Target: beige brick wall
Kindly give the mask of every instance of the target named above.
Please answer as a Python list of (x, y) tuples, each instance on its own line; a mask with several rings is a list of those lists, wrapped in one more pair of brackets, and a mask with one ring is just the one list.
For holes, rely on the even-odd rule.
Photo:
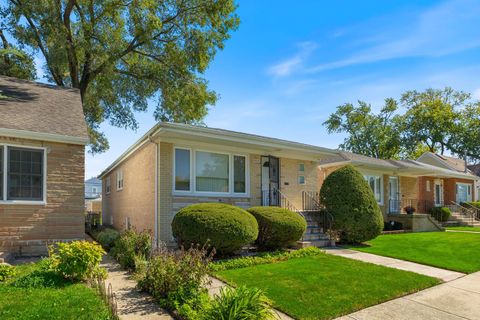
[[(128, 219), (131, 226), (138, 231), (149, 230), (154, 234), (155, 216), (155, 162), (156, 143), (146, 142), (148, 143), (125, 160), (114, 170), (108, 175), (111, 180), (111, 190), (109, 194), (106, 194), (106, 180), (107, 176), (103, 178), (102, 184), (103, 190), (103, 224), (111, 224), (113, 219), (113, 226), (118, 230), (124, 230)], [(123, 176), (124, 182), (122, 190), (117, 190), (116, 183), (116, 175), (120, 168), (123, 172)]]
[(173, 212), (173, 200), (172, 196), (173, 184), (173, 171), (173, 144), (170, 143), (160, 142), (159, 173), (159, 221), (158, 219), (159, 227), (159, 240), (168, 244), (172, 244), (172, 237), (171, 224), (175, 212)]
[[(318, 166), (316, 162), (312, 161), (297, 160), (285, 158), (280, 158), (280, 189), (282, 192), (297, 209), (302, 210), (302, 191), (319, 192), (320, 188), (319, 181), (319, 174), (322, 173), (318, 170)], [(298, 180), (299, 176), (305, 176), (305, 184), (299, 184)], [(304, 163), (304, 172), (299, 172), (299, 165)]]
[(44, 252), (46, 243), (52, 241), (64, 241), (84, 238), (84, 176), (85, 150), (84, 146), (10, 138), (0, 136), (0, 143), (19, 145), (27, 147), (45, 147), (47, 162), (47, 205), (34, 205), (0, 204), (0, 251), (5, 250), (26, 253)]

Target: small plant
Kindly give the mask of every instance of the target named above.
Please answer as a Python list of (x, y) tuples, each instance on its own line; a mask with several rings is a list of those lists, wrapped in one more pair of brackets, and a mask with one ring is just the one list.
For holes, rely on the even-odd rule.
[(203, 287), (207, 279), (209, 268), (209, 263), (211, 260), (214, 252), (209, 253), (205, 247), (201, 248), (192, 248), (186, 250), (182, 248), (176, 251), (170, 251), (165, 248), (158, 249), (154, 254), (148, 263), (144, 277), (140, 280), (138, 284), (140, 288), (149, 293), (158, 300), (163, 307), (172, 310), (176, 310), (180, 306), (193, 300), (198, 295), (206, 291)]
[(410, 206), (406, 206), (404, 209), (404, 211), (408, 214), (412, 214), (417, 210), (414, 207), (409, 205)]
[(222, 289), (219, 295), (215, 297), (210, 308), (206, 312), (202, 319), (203, 320), (259, 320), (276, 319), (273, 311), (269, 304), (270, 302), (260, 289), (250, 289), (243, 286), (236, 289), (228, 287)]
[(115, 242), (113, 249), (111, 251), (112, 254), (120, 264), (123, 267), (130, 270), (135, 270), (135, 258), (136, 256), (140, 257), (145, 260), (149, 258), (151, 253), (152, 247), (152, 238), (149, 231), (138, 232), (134, 230), (125, 230)]
[(105, 229), (95, 234), (95, 238), (106, 250), (111, 249), (114, 245), (115, 241), (120, 237), (120, 233), (114, 229), (110, 228), (105, 228)]
[(99, 244), (86, 241), (74, 241), (69, 243), (59, 243), (55, 246), (51, 246), (49, 249), (49, 259), (51, 262), (51, 268), (67, 279), (74, 281), (79, 281), (91, 279), (97, 277), (106, 278), (106, 273), (105, 269), (99, 267), (102, 257), (105, 252)]
[(451, 215), (451, 210), (447, 207), (434, 207), (429, 210), (430, 215), (440, 222), (447, 222)]
[(15, 267), (5, 263), (1, 263), (0, 266), (0, 282), (3, 282), (15, 276), (16, 274), (16, 269)]
[(260, 254), (256, 256), (238, 258), (226, 260), (222, 260), (210, 263), (210, 269), (215, 272), (226, 270), (242, 268), (257, 265), (274, 263), (291, 259), (318, 255), (324, 253), (321, 249), (314, 247), (308, 247), (293, 251), (278, 251), (271, 253), (266, 253)]

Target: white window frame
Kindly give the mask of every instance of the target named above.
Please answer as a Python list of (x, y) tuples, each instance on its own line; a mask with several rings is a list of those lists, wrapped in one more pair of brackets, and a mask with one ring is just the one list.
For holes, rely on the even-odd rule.
[(431, 187), (430, 180), (426, 180), (426, 192), (431, 192)]
[[(437, 179), (437, 180), (434, 181), (434, 205), (437, 207), (443, 205), (444, 199), (444, 192), (443, 183), (442, 181)], [(439, 188), (439, 197), (437, 197), (437, 185)]]
[[(121, 168), (116, 170), (116, 190), (119, 191), (123, 190), (124, 184), (124, 178), (123, 169)], [(120, 184), (121, 181), (121, 186)]]
[(107, 178), (106, 176), (105, 185), (105, 194), (110, 194), (111, 190), (111, 178), (109, 175)]
[[(193, 148), (179, 146), (175, 146), (173, 152), (172, 159), (173, 157), (172, 166), (172, 191), (173, 195), (188, 195), (203, 196), (207, 197), (211, 196), (228, 197), (250, 197), (250, 163), (248, 154), (246, 154), (235, 152), (227, 152), (213, 149)], [(229, 173), (228, 177), (229, 181), (228, 185), (229, 191), (223, 192), (196, 191), (196, 151), (228, 155), (229, 157)], [(189, 150), (190, 154), (190, 190), (175, 190), (175, 173), (176, 169), (175, 154), (177, 149), (184, 150)], [(240, 156), (245, 158), (245, 193), (234, 193), (234, 156)]]
[(304, 171), (305, 173), (305, 163), (299, 163), (298, 166), (298, 171), (303, 173)]
[[(304, 185), (306, 184), (306, 180), (305, 175), (298, 175), (297, 179), (297, 183), (300, 185)], [(303, 182), (301, 182), (301, 178), (303, 178)]]
[[(369, 179), (372, 178), (373, 178), (376, 180), (378, 177), (380, 181), (380, 201), (377, 201), (378, 206), (379, 205), (383, 205), (384, 203), (384, 186), (383, 175), (367, 174), (369, 175), (364, 175), (364, 178), (367, 182), (370, 189)], [(372, 190), (375, 197), (375, 190)], [(376, 182), (375, 185), (376, 187)]]
[(455, 191), (455, 200), (457, 200), (458, 188), (459, 185), (466, 186), (467, 186), (467, 202), (471, 202), (473, 198), (472, 189), (472, 185), (468, 183), (464, 183), (456, 182)]
[[(45, 147), (41, 147), (25, 145), (7, 144), (1, 143), (3, 156), (3, 193), (1, 201), (0, 199), (0, 204), (4, 204), (13, 205), (17, 204), (20, 205), (47, 205), (47, 148)], [(8, 200), (8, 187), (7, 183), (8, 179), (8, 148), (11, 147), (22, 149), (40, 150), (43, 151), (43, 188), (42, 200)]]

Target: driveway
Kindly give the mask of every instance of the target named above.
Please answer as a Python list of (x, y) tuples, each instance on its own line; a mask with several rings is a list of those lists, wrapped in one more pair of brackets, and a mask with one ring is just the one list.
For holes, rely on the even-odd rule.
[(464, 319), (476, 320), (480, 319), (480, 271), (437, 286), (400, 298), (358, 311), (349, 315), (338, 318), (336, 320), (384, 320), (388, 319), (397, 320), (425, 320)]

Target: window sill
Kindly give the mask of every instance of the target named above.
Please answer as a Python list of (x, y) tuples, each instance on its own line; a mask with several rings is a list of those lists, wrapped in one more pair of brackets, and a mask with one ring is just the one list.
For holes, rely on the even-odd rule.
[(248, 198), (251, 196), (248, 194), (244, 194), (224, 193), (202, 192), (187, 192), (175, 191), (171, 194), (174, 196), (195, 197), (212, 197), (233, 198)]
[(15, 200), (5, 200), (7, 201), (0, 200), (0, 205), (36, 205), (43, 206), (47, 204), (47, 202), (45, 201), (33, 201)]

